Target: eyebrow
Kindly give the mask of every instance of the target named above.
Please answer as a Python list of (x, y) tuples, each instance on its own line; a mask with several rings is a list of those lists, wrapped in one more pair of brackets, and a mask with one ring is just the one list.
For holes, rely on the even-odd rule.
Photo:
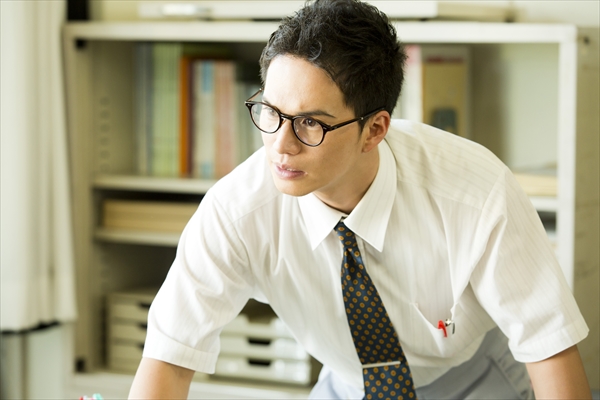
[[(297, 115), (304, 116), (311, 116), (309, 117), (318, 116), (324, 116), (328, 117), (333, 118), (335, 119), (336, 117), (323, 110), (317, 110), (314, 110), (303, 112)], [(277, 107), (268, 101), (263, 94), (263, 98), (262, 101), (270, 106), (274, 107), (275, 108), (281, 112), (278, 107)]]

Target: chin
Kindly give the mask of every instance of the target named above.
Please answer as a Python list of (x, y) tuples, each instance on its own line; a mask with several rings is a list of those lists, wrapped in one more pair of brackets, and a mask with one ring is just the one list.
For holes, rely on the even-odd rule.
[(298, 182), (282, 181), (276, 178), (272, 178), (274, 179), (274, 183), (276, 187), (281, 193), (292, 196), (297, 197), (301, 197), (313, 192), (303, 185), (296, 183)]

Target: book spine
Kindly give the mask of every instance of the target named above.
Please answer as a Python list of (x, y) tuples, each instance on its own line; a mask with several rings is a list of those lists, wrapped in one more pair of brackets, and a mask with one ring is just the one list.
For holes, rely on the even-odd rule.
[(236, 153), (234, 145), (233, 119), (235, 118), (235, 114), (233, 110), (234, 86), (235, 74), (233, 63), (229, 61), (217, 61), (216, 76), (216, 100), (218, 120), (217, 127), (217, 139), (216, 144), (217, 148), (216, 163), (216, 175), (219, 179), (228, 173), (235, 167)]
[(194, 135), (193, 136), (194, 128), (194, 120), (193, 116), (195, 104), (194, 105), (193, 84), (194, 86), (193, 77), (193, 72), (192, 68), (193, 64), (193, 60), (190, 61), (187, 66), (187, 98), (188, 106), (187, 119), (188, 123), (187, 146), (186, 156), (187, 158), (187, 168), (185, 176), (190, 177), (192, 176), (193, 166), (193, 157)]
[(215, 176), (215, 156), (216, 152), (215, 143), (215, 137), (216, 133), (215, 128), (215, 63), (211, 60), (199, 60), (194, 63), (194, 96), (195, 100), (194, 119), (194, 176), (198, 178), (207, 179), (213, 179)]
[(176, 177), (179, 175), (180, 142), (179, 134), (180, 130), (179, 121), (180, 114), (179, 110), (180, 104), (180, 89), (179, 85), (180, 81), (180, 60), (182, 56), (182, 43), (171, 44), (169, 58), (168, 97), (169, 101), (168, 106), (168, 125), (166, 128), (169, 138), (167, 176)]
[(137, 153), (136, 161), (137, 173), (141, 175), (147, 175), (149, 172), (148, 145), (150, 124), (148, 118), (151, 105), (147, 102), (151, 99), (148, 94), (151, 90), (151, 69), (152, 63), (151, 57), (152, 45), (143, 43), (136, 45), (134, 62), (135, 68), (135, 82), (134, 101), (135, 119), (134, 126), (136, 141), (136, 155)]
[(247, 85), (244, 81), (236, 81), (235, 86), (235, 110), (236, 114), (234, 131), (235, 133), (235, 140), (237, 147), (237, 151), (236, 158), (238, 163), (243, 162), (248, 157), (250, 149), (249, 138), (246, 121), (248, 118), (244, 103)]
[(423, 46), (421, 55), (423, 76), (423, 122), (449, 132), (465, 137), (469, 137), (468, 126), (468, 87), (469, 51), (467, 46)]
[(152, 111), (152, 138), (151, 142), (152, 146), (151, 158), (152, 162), (150, 172), (154, 176), (162, 176), (167, 174), (164, 168), (165, 163), (167, 140), (165, 130), (165, 121), (167, 109), (165, 105), (167, 86), (166, 80), (168, 74), (166, 61), (167, 57), (168, 45), (161, 43), (157, 43), (153, 45), (153, 82)]
[(189, 68), (192, 60), (188, 57), (184, 56), (180, 58), (179, 67), (179, 172), (179, 176), (184, 177), (188, 175), (189, 167), (189, 155), (188, 151), (190, 138), (190, 112), (189, 79)]

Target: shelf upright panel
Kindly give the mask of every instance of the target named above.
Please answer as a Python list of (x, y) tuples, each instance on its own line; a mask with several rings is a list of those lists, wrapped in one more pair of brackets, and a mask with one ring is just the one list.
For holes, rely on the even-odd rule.
[(574, 30), (569, 38), (559, 44), (558, 118), (558, 166), (557, 174), (558, 182), (558, 199), (557, 228), (558, 258), (570, 287), (574, 289), (575, 261), (575, 222), (576, 156), (577, 72), (577, 32)]
[[(74, 249), (77, 291), (78, 319), (75, 327), (74, 342), (74, 357), (76, 361), (76, 370), (81, 370), (99, 363), (98, 351), (94, 351), (94, 345), (99, 339), (98, 332), (100, 327), (88, 311), (93, 308), (93, 299), (98, 289), (89, 284), (97, 278), (88, 266), (92, 264), (93, 252), (91, 239), (94, 222), (92, 204), (91, 182), (93, 169), (91, 153), (93, 145), (91, 135), (93, 129), (92, 106), (90, 96), (92, 89), (91, 60), (89, 52), (85, 45), (69, 34), (69, 30), (67, 26), (63, 31), (63, 54), (65, 73), (65, 94), (67, 106), (67, 124), (70, 159), (69, 161), (72, 186), (74, 233)], [(85, 365), (78, 361), (85, 360)]]

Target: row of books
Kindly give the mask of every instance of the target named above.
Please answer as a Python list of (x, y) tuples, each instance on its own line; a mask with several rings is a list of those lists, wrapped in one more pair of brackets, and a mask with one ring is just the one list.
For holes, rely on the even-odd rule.
[[(251, 122), (244, 101), (259, 89), (257, 65), (232, 61), (227, 49), (223, 46), (174, 43), (139, 43), (136, 49), (136, 87), (135, 96), (138, 173), (142, 175), (217, 179), (225, 175), (262, 145), (261, 135)], [(408, 58), (405, 70), (405, 82), (393, 117), (420, 121), (467, 138), (471, 136), (469, 130), (469, 119), (470, 100), (469, 95), (470, 55), (468, 46), (406, 45)], [(521, 176), (520, 181), (530, 195), (553, 196), (556, 192), (556, 177)]]
[[(140, 175), (216, 179), (225, 175), (262, 145), (261, 135), (251, 122), (244, 101), (259, 89), (258, 66), (232, 61), (227, 49), (223, 46), (174, 43), (139, 43), (135, 53), (135, 125), (137, 145), (137, 168)], [(393, 117), (420, 121), (469, 138), (469, 82), (469, 54), (467, 46), (432, 46), (408, 45), (404, 87)]]
[(176, 43), (139, 43), (135, 52), (135, 126), (137, 146), (137, 168), (140, 175), (171, 177), (190, 177), (204, 179), (216, 179), (225, 175), (262, 145), (261, 135), (251, 122), (244, 101), (259, 89), (258, 66), (229, 60), (226, 48)]

